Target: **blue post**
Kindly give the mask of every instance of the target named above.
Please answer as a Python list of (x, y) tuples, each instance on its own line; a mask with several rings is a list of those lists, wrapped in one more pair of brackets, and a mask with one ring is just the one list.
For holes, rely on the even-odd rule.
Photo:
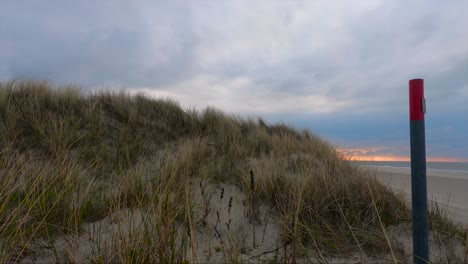
[(424, 117), (425, 111), (424, 88), (424, 79), (414, 79), (409, 81), (409, 96), (410, 118), (410, 131), (411, 153), (411, 178), (412, 200), (413, 245), (413, 259), (414, 263), (429, 263), (429, 251), (428, 234), (429, 236), (428, 219), (427, 185), (426, 176), (426, 161), (425, 138), (425, 122)]

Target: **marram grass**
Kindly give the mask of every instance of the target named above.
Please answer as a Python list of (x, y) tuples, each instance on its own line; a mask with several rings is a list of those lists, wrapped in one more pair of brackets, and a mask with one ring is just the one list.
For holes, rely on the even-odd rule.
[[(328, 256), (356, 253), (365, 254), (390, 254), (395, 261), (398, 248), (386, 235), (387, 227), (410, 223), (410, 209), (405, 201), (373, 177), (372, 173), (341, 159), (332, 146), (309, 131), (298, 131), (283, 124), (270, 125), (262, 120), (244, 119), (210, 108), (200, 111), (182, 109), (175, 101), (151, 99), (142, 95), (131, 96), (127, 93), (110, 91), (87, 93), (75, 86), (55, 87), (48, 82), (22, 81), (0, 82), (0, 262), (20, 262), (26, 258), (33, 259), (41, 249), (47, 249), (55, 262), (80, 262), (72, 242), (60, 242), (63, 237), (90, 236), (86, 262), (150, 263), (155, 262), (186, 263), (199, 261), (196, 236), (211, 210), (210, 204), (216, 199), (202, 192), (205, 213), (199, 213), (193, 199), (199, 181), (234, 185), (245, 193), (251, 222), (261, 231), (263, 222), (258, 216), (260, 205), (269, 207), (280, 228), (280, 246), (285, 254), (276, 254), (271, 261), (294, 262), (312, 252), (317, 262), (324, 262)], [(466, 239), (466, 231), (454, 224), (438, 208), (431, 212), (434, 231), (440, 231), (440, 241), (450, 238)], [(227, 250), (228, 242), (213, 247), (215, 252), (224, 252), (223, 262), (237, 262), (245, 247), (238, 236), (235, 249)], [(114, 218), (128, 219), (107, 235), (97, 223)], [(218, 225), (214, 226), (215, 231), (230, 229), (230, 221), (221, 224), (218, 211)], [(232, 196), (228, 208), (231, 217)]]

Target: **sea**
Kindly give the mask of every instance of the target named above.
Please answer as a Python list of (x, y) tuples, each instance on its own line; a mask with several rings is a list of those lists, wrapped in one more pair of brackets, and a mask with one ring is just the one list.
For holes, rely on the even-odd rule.
[[(464, 174), (468, 174), (468, 162), (427, 162), (426, 167), (428, 171), (439, 171), (455, 172)], [(352, 161), (359, 165), (366, 165), (364, 166), (379, 168), (379, 167), (388, 168), (411, 168), (411, 162), (391, 161)]]

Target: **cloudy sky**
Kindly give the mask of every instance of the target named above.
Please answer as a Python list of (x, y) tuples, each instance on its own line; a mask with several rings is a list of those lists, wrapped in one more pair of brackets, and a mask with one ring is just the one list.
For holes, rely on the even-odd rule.
[(408, 79), (424, 77), (427, 106), (426, 124), (427, 154), (430, 159), (456, 159), (468, 161), (468, 0), (427, 0), (291, 1), (284, 0), (252, 1), (193, 0), (187, 1), (84, 1), (1, 1), (0, 6), (0, 79), (29, 78), (50, 80), (57, 84), (75, 82), (87, 89), (113, 88), (175, 98), (184, 106), (202, 108), (210, 105), (243, 116), (262, 116), (270, 122), (281, 122), (316, 132), (350, 154), (374, 157), (407, 157), (409, 153)]

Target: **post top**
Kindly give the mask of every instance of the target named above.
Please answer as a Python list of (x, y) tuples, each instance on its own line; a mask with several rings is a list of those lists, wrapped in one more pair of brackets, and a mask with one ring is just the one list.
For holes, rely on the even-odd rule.
[(410, 119), (411, 121), (420, 120), (424, 120), (425, 109), (424, 90), (424, 83), (423, 79), (413, 79), (409, 81), (409, 101)]

